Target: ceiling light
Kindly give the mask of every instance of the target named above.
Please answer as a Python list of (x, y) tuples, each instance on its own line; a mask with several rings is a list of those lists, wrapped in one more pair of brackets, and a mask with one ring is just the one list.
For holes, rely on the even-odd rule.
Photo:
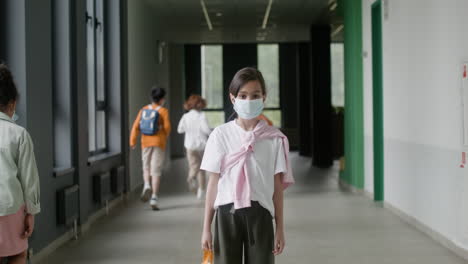
[(222, 15), (223, 14), (219, 12), (217, 13), (216, 14), (217, 17), (221, 17)]
[(262, 29), (266, 29), (266, 28), (268, 21), (268, 20), (270, 13), (273, 1), (274, 0), (269, 0), (269, 2), (266, 9), (265, 15), (263, 20)]
[(341, 31), (344, 27), (344, 25), (342, 24), (340, 25), (332, 32), (331, 36), (333, 37)]
[(210, 31), (213, 30), (212, 24), (207, 10), (206, 7), (204, 0), (200, 0), (200, 1), (204, 15), (206, 21), (209, 29)]
[(330, 11), (334, 11), (337, 7), (337, 3), (335, 2), (330, 6), (329, 10), (330, 8)]

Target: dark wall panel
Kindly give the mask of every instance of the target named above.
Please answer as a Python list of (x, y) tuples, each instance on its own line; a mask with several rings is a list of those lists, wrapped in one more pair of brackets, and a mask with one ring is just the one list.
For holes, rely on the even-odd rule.
[[(84, 19), (86, 10), (86, 0), (62, 2), (62, 0), (54, 0), (58, 7), (70, 10), (70, 21), (64, 21), (67, 25), (61, 24), (70, 35), (58, 34), (66, 40), (60, 48), (66, 47), (66, 53), (59, 52), (55, 23), (61, 18), (66, 17), (68, 13), (62, 12), (60, 17), (54, 13), (53, 0), (22, 1), (14, 0), (0, 1), (2, 24), (0, 58), (9, 64), (21, 95), (17, 111), (20, 116), (19, 125), (26, 127), (32, 137), (39, 172), (41, 187), (41, 213), (37, 216), (35, 231), (30, 241), (31, 248), (38, 252), (71, 229), (66, 224), (57, 222), (59, 201), (57, 193), (69, 186), (76, 186), (80, 196), (74, 196), (75, 213), (79, 202), (79, 216), (80, 224), (86, 223), (90, 214), (103, 207), (92, 201), (92, 174), (98, 172), (109, 172), (113, 168), (124, 165), (124, 153), (115, 153), (106, 159), (89, 163), (87, 105), (86, 46), (86, 28)], [(112, 130), (116, 130), (111, 151), (121, 152), (121, 144), (127, 144), (127, 137), (122, 142), (119, 131), (126, 131), (128, 127), (122, 113), (127, 111), (127, 107), (121, 108), (118, 94), (121, 90), (120, 78), (122, 71), (118, 68), (122, 62), (119, 56), (121, 47), (116, 45), (108, 51), (113, 55), (113, 60), (107, 63), (113, 64), (108, 73), (112, 80), (110, 84), (114, 93), (110, 96)], [(54, 150), (54, 144), (64, 137), (54, 137), (54, 110), (54, 92), (57, 88), (67, 92), (56, 98), (71, 106), (71, 111), (67, 112), (65, 125), (72, 131), (71, 140), (65, 144), (71, 147), (73, 153), (66, 156), (66, 160), (73, 160), (68, 165), (75, 168), (54, 168), (54, 155), (60, 155), (59, 151)], [(72, 87), (58, 86), (54, 58), (64, 59), (63, 65), (70, 67), (71, 76), (60, 75), (60, 77), (70, 81)], [(118, 29), (111, 32), (108, 38), (114, 43), (119, 41)], [(124, 28), (126, 23), (112, 14), (109, 23), (121, 20)], [(107, 10), (113, 14), (119, 9), (115, 6)], [(65, 8), (70, 3), (70, 9)]]
[(300, 155), (307, 156), (311, 156), (312, 152), (312, 119), (311, 82), (310, 53), (310, 43), (299, 43), (299, 70), (298, 68), (299, 75), (299, 117), (300, 121), (299, 128), (299, 135), (300, 139), (299, 150)]
[(299, 115), (300, 111), (298, 102), (299, 98), (299, 45), (296, 43), (284, 43), (279, 45), (279, 56), (280, 78), (280, 96), (281, 100), (283, 123), (283, 131), (290, 141), (290, 148), (293, 150), (298, 149), (299, 145)]
[(186, 98), (193, 94), (201, 94), (201, 50), (200, 45), (184, 45), (185, 69), (185, 76)]
[(330, 37), (330, 25), (316, 25), (311, 27), (311, 59), (312, 77), (311, 81), (312, 91), (313, 134), (312, 153), (314, 166), (325, 168), (332, 166), (333, 162), (332, 119), (331, 92), (331, 69), (330, 46), (331, 42)]

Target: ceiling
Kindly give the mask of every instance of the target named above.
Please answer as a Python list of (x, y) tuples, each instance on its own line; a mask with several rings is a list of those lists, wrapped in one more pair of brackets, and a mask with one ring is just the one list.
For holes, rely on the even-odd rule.
[[(270, 0), (204, 0), (214, 31), (232, 31), (233, 28), (239, 28), (257, 30), (259, 34), (263, 31), (261, 27), (269, 1)], [(308, 26), (315, 23), (328, 23), (332, 24), (341, 23), (337, 19), (334, 13), (329, 11), (329, 3), (334, 0), (274, 0), (270, 12), (267, 28), (270, 32), (278, 28), (288, 28)], [(202, 9), (201, 0), (146, 0), (153, 10), (156, 22), (161, 25), (179, 28), (188, 28), (192, 29), (206, 30), (208, 26)]]

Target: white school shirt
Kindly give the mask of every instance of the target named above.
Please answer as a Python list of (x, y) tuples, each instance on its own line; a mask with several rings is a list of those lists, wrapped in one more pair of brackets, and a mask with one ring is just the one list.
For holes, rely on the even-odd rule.
[(188, 112), (184, 114), (179, 122), (178, 129), (179, 134), (185, 133), (185, 137), (184, 144), (185, 148), (192, 150), (203, 151), (205, 147), (208, 137), (211, 132), (208, 122), (204, 113), (193, 109)]
[[(253, 152), (246, 161), (246, 168), (248, 172), (251, 189), (251, 200), (259, 202), (259, 204), (270, 212), (273, 218), (275, 214), (273, 199), (274, 187), (274, 175), (287, 172), (287, 166), (283, 148), (282, 138), (278, 138), (257, 140), (254, 144)], [(211, 133), (206, 146), (201, 166), (201, 169), (213, 173), (220, 173), (221, 163), (226, 154), (236, 152), (240, 150), (242, 139), (253, 131), (246, 131), (241, 127), (234, 120), (218, 127)], [(219, 206), (235, 202), (233, 197), (238, 175), (231, 173), (239, 169), (240, 164), (237, 164), (230, 169), (220, 174), (220, 178), (218, 184), (218, 190), (214, 206), (216, 210)]]

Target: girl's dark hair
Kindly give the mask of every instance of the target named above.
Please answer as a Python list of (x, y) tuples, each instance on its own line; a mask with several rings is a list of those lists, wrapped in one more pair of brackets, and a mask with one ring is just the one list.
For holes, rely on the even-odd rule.
[(229, 88), (229, 92), (236, 97), (237, 97), (238, 94), (240, 89), (246, 84), (251, 81), (257, 81), (260, 83), (262, 91), (263, 94), (266, 95), (266, 88), (264, 79), (262, 74), (258, 69), (251, 67), (247, 67), (238, 71), (234, 76), (230, 84)]
[(151, 93), (151, 97), (153, 101), (153, 102), (157, 103), (158, 102), (165, 97), (166, 93), (165, 89), (161, 87), (157, 86), (153, 86)]
[(194, 109), (200, 111), (206, 107), (206, 100), (199, 95), (191, 95), (187, 100), (184, 105), (184, 109), (188, 111)]
[(0, 111), (4, 112), (6, 111), (9, 104), (18, 100), (19, 94), (15, 84), (13, 80), (13, 77), (11, 72), (7, 66), (1, 62), (0, 67)]

